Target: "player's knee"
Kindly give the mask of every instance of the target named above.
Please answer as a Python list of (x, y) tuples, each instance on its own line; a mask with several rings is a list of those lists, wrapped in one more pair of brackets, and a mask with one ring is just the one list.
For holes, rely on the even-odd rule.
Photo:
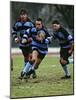
[(35, 59), (30, 60), (33, 62), (35, 62)]
[(36, 58), (32, 58), (31, 61), (33, 62), (37, 62), (37, 59)]
[(36, 64), (35, 69), (38, 69), (39, 65)]
[(42, 61), (38, 59), (36, 64), (35, 69), (38, 69), (41, 62)]

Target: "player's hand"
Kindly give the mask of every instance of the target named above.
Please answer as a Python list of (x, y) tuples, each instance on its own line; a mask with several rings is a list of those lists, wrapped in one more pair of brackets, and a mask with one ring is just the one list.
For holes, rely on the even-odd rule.
[(32, 38), (28, 38), (28, 43), (31, 43), (32, 42)]
[(27, 43), (27, 39), (22, 39), (22, 43), (25, 44), (23, 43)]
[(15, 39), (15, 43), (19, 43), (20, 41), (18, 37), (16, 38)]
[(70, 54), (72, 54), (72, 50), (71, 49), (67, 52)]

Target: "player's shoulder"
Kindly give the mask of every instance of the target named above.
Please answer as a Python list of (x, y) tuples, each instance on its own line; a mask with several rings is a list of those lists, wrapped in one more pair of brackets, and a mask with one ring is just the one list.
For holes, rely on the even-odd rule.
[(15, 26), (22, 26), (22, 23), (20, 21), (16, 21)]
[(61, 26), (60, 30), (63, 34), (68, 35), (69, 35), (68, 31), (64, 28), (62, 27)]
[(37, 32), (36, 28), (34, 26), (32, 29), (31, 27), (31, 32)]
[(34, 27), (33, 23), (30, 21), (28, 21), (24, 24), (31, 27)]
[(48, 31), (46, 27), (43, 27), (43, 31), (48, 34)]
[(48, 30), (44, 27), (43, 26), (41, 30), (45, 31)]

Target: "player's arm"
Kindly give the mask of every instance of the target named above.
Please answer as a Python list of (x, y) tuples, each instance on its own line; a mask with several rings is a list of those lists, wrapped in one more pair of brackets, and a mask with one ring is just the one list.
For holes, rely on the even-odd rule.
[(52, 38), (54, 37), (51, 36), (49, 37), (48, 37), (44, 40), (46, 44), (50, 44), (52, 42)]
[(54, 37), (55, 36), (51, 35), (47, 32), (46, 36), (44, 41), (45, 41), (46, 44), (49, 44), (53, 41)]
[(72, 35), (68, 33), (65, 29), (62, 29), (62, 31), (64, 34), (66, 39), (67, 39), (71, 46), (70, 50), (68, 51), (70, 55), (73, 51), (74, 49), (74, 41)]
[(23, 36), (22, 40), (22, 44), (26, 44), (32, 42), (32, 38), (29, 36), (31, 36), (30, 33), (30, 29), (28, 29)]
[(74, 43), (72, 35), (69, 34), (67, 38), (68, 38), (68, 40), (70, 43), (71, 47), (69, 51), (68, 51), (70, 55), (73, 51), (74, 49)]
[(12, 34), (13, 38), (17, 44), (18, 43), (19, 43), (20, 40), (19, 39), (17, 35), (17, 30), (18, 32), (17, 28), (16, 23), (12, 29)]

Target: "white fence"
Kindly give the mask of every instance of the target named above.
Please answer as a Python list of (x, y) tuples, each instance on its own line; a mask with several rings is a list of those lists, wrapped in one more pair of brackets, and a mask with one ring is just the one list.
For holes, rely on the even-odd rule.
[[(58, 54), (60, 50), (60, 48), (48, 48), (48, 53)], [(12, 54), (21, 54), (21, 50), (18, 48), (12, 48), (11, 51)]]

